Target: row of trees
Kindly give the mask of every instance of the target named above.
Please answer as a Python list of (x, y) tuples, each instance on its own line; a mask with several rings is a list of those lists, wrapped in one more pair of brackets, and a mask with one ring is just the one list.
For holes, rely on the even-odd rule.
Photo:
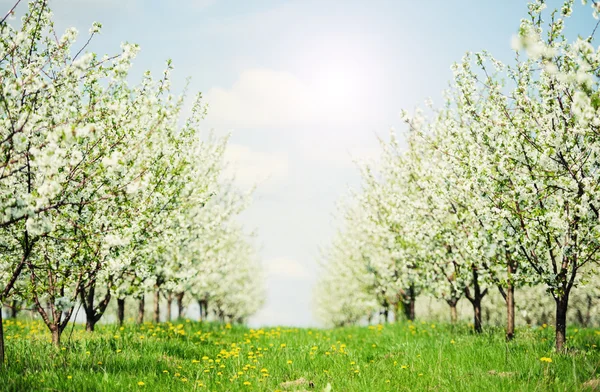
[[(143, 310), (145, 294), (153, 291), (157, 307), (161, 293), (183, 304), (184, 295), (216, 313), (222, 318), (241, 321), (257, 310), (264, 298), (262, 272), (248, 234), (234, 221), (247, 204), (250, 197), (222, 180), (223, 154), (228, 139), (202, 136), (197, 127), (207, 108), (197, 96), (187, 121), (180, 120), (185, 97), (172, 94), (170, 80), (171, 62), (158, 80), (147, 71), (139, 84), (131, 86), (128, 80), (131, 63), (139, 49), (135, 44), (123, 44), (120, 54), (101, 57), (85, 49), (102, 26), (96, 22), (90, 30), (87, 43), (78, 49), (73, 46), (78, 32), (70, 28), (61, 35), (55, 30), (47, 0), (30, 1), (19, 26), (11, 21), (19, 1), (0, 22), (0, 239), (2, 257), (0, 261), (0, 302), (33, 306), (51, 331), (53, 344), (59, 345), (61, 335), (79, 302), (85, 310), (88, 330), (92, 331), (113, 298), (117, 299), (121, 323), (126, 298), (137, 298)], [(4, 355), (3, 338), (0, 334), (0, 361)]]
[[(514, 334), (515, 306), (515, 287), (540, 287), (554, 298), (556, 348), (561, 351), (565, 344), (566, 318), (572, 289), (596, 279), (600, 251), (600, 77), (600, 53), (592, 45), (594, 32), (579, 32), (582, 36), (571, 42), (565, 37), (564, 27), (573, 10), (573, 1), (565, 1), (561, 8), (546, 14), (544, 0), (536, 0), (529, 4), (529, 14), (521, 23), (518, 36), (514, 41), (516, 60), (514, 65), (503, 64), (487, 52), (467, 53), (460, 63), (453, 65), (454, 81), (444, 95), (445, 105), (437, 110), (429, 103), (426, 111), (418, 110), (412, 115), (402, 113), (409, 130), (403, 144), (392, 134), (389, 141), (381, 141), (382, 155), (379, 164), (361, 168), (363, 187), (343, 209), (343, 226), (326, 253), (326, 262), (316, 298), (320, 314), (335, 324), (360, 321), (369, 313), (380, 308), (402, 310), (409, 319), (414, 318), (415, 297), (424, 291), (446, 301), (455, 321), (457, 304), (464, 296), (473, 306), (475, 331), (481, 331), (481, 305), (489, 290), (499, 290), (506, 306), (506, 337), (511, 340)], [(546, 26), (542, 17), (547, 15), (550, 19)], [(595, 17), (599, 7), (593, 3)]]

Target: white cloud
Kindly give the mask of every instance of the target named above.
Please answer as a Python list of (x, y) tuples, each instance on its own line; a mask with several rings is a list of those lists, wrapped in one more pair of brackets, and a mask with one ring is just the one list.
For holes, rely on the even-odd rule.
[[(373, 106), (376, 102), (365, 102), (364, 97), (356, 92), (346, 94), (346, 90), (350, 91), (346, 85), (353, 83), (352, 75), (346, 75), (333, 81), (328, 77), (317, 78), (309, 82), (302, 80), (291, 72), (266, 69), (250, 69), (242, 72), (231, 88), (216, 87), (209, 90), (206, 95), (206, 99), (209, 104), (207, 122), (217, 127), (248, 128), (290, 128), (322, 126), (352, 126), (376, 123), (378, 112)], [(337, 75), (333, 69), (326, 75)]]
[(234, 177), (237, 184), (244, 188), (249, 188), (255, 185), (259, 186), (262, 192), (269, 185), (276, 181), (287, 177), (289, 169), (288, 156), (284, 153), (274, 153), (255, 151), (246, 146), (235, 144), (231, 144), (226, 147), (225, 158), (227, 165), (225, 172), (225, 177)]
[(270, 260), (266, 262), (266, 268), (268, 276), (272, 278), (276, 278), (301, 279), (301, 280), (310, 278), (310, 275), (304, 266), (300, 263), (294, 260), (289, 259), (285, 258), (276, 258)]
[(252, 128), (274, 126), (302, 125), (309, 118), (313, 117), (314, 108), (310, 101), (310, 93), (308, 87), (289, 72), (280, 72), (264, 69), (253, 69), (242, 72), (238, 80), (230, 89), (216, 88), (210, 89), (205, 96), (210, 106), (209, 110), (208, 121), (235, 128)]

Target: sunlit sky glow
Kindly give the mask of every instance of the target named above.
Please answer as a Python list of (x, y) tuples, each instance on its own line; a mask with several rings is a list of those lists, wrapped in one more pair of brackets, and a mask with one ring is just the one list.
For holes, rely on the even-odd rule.
[[(377, 156), (377, 135), (385, 137), (390, 127), (403, 128), (398, 114), (402, 108), (411, 110), (429, 97), (437, 104), (451, 77), (450, 64), (460, 60), (465, 51), (487, 49), (504, 62), (511, 59), (510, 41), (527, 9), (525, 0), (493, 1), (489, 0), (431, 1), (391, 0), (387, 1), (279, 0), (179, 0), (175, 2), (156, 0), (50, 0), (58, 28), (77, 27), (84, 38), (93, 21), (103, 22), (102, 33), (89, 48), (100, 53), (117, 53), (122, 41), (136, 42), (143, 48), (134, 65), (133, 74), (139, 75), (148, 68), (158, 77), (167, 58), (174, 59), (174, 85), (180, 92), (187, 77), (192, 77), (190, 92), (202, 91), (210, 106), (205, 126), (221, 134), (232, 132), (231, 145), (226, 157), (232, 161), (229, 170), (243, 188), (258, 183), (254, 203), (242, 217), (246, 227), (257, 230), (261, 258), (268, 272), (268, 299), (265, 308), (250, 321), (252, 325), (315, 325), (311, 303), (311, 291), (318, 272), (319, 248), (327, 245), (335, 229), (335, 204), (347, 193), (348, 187), (358, 186), (358, 175), (353, 159), (372, 159)], [(594, 27), (592, 14), (578, 2), (571, 23)], [(8, 10), (13, 1), (0, 0), (0, 10)], [(560, 1), (549, 1), (551, 6), (559, 6)]]

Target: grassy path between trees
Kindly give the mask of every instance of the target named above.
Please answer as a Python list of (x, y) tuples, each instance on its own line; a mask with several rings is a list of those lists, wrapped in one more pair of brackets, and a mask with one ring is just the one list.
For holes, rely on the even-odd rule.
[(0, 389), (16, 391), (189, 391), (324, 391), (564, 391), (600, 388), (600, 356), (600, 330), (571, 328), (568, 332), (569, 353), (560, 355), (553, 351), (553, 330), (549, 327), (519, 328), (515, 341), (506, 344), (502, 329), (489, 329), (480, 336), (473, 334), (467, 325), (453, 326), (418, 322), (327, 330), (286, 328), (248, 329), (244, 327), (183, 321), (174, 323), (115, 326), (100, 324), (94, 333), (86, 333), (81, 326), (65, 331), (63, 348), (57, 349), (49, 345), (50, 337), (41, 321), (7, 321), (5, 326), (7, 339), (7, 365), (0, 375)]

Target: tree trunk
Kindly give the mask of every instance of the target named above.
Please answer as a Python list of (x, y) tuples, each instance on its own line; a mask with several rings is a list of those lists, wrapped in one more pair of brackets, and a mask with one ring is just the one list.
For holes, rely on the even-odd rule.
[(509, 258), (507, 265), (507, 288), (505, 297), (507, 310), (507, 317), (506, 340), (510, 341), (514, 338), (515, 328), (515, 306), (514, 293), (515, 289), (513, 279), (513, 275), (516, 271), (517, 265), (514, 261)]
[(407, 293), (407, 297), (403, 302), (405, 316), (407, 320), (414, 321), (415, 319), (415, 300), (416, 302), (414, 286), (410, 286), (408, 291)]
[(3, 325), (2, 310), (0, 305), (0, 367), (4, 367), (5, 361), (5, 355), (4, 336)]
[(9, 316), (13, 319), (16, 319), (18, 314), (18, 311), (19, 303), (17, 300), (13, 300), (12, 302), (11, 311), (11, 316)]
[(201, 300), (197, 300), (197, 301), (199, 308), (199, 316), (198, 321), (204, 321), (203, 316), (203, 309), (202, 302)]
[(167, 315), (166, 320), (171, 321), (172, 321), (172, 300), (173, 302), (172, 292), (169, 291), (167, 297)]
[(450, 314), (451, 324), (453, 324), (453, 325), (457, 323), (457, 306), (458, 300), (454, 298), (450, 299), (445, 300), (448, 304), (450, 308)]
[(146, 296), (142, 295), (139, 301), (138, 312), (137, 322), (138, 324), (142, 324), (144, 321), (145, 301), (145, 297)]
[(411, 287), (410, 291), (411, 293), (411, 295), (409, 303), (409, 320), (414, 321), (416, 317), (415, 312), (415, 306), (416, 300), (414, 291), (414, 287)]
[(563, 352), (565, 348), (564, 346), (566, 341), (566, 318), (567, 314), (569, 294), (566, 294), (555, 299), (556, 303), (556, 323), (555, 327), (556, 331), (556, 348), (557, 352)]
[(591, 320), (591, 309), (593, 305), (593, 299), (591, 295), (586, 295), (586, 301), (587, 299), (585, 313), (583, 312), (581, 308), (577, 308), (576, 311), (576, 316), (579, 323), (581, 327), (587, 328)]
[(473, 282), (474, 289), (472, 294), (468, 286), (465, 289), (465, 297), (469, 300), (473, 307), (474, 315), (474, 319), (473, 323), (475, 332), (480, 333), (482, 332), (481, 313), (481, 301), (487, 293), (488, 289), (482, 291), (480, 285), (478, 281), (478, 274), (476, 266), (472, 266)]
[(509, 277), (508, 284), (506, 295), (507, 319), (506, 340), (510, 341), (514, 338), (515, 324), (515, 310), (514, 291), (514, 287)]
[(452, 305), (450, 306), (451, 318), (451, 324), (456, 324), (457, 322), (457, 309), (456, 305)]
[(154, 322), (159, 324), (160, 320), (160, 292), (158, 288), (156, 288), (154, 295)]
[(208, 301), (206, 300), (198, 300), (199, 310), (200, 316), (199, 314), (200, 320), (201, 321), (206, 321), (208, 313)]
[(92, 280), (87, 288), (87, 293), (85, 289), (80, 290), (80, 297), (86, 316), (86, 331), (93, 332), (98, 321), (100, 320), (107, 308), (111, 298), (110, 287), (107, 287), (104, 297), (100, 302), (96, 303), (95, 299), (95, 290), (96, 284), (95, 280)]
[(124, 322), (125, 304), (125, 299), (118, 298), (117, 301), (117, 317), (119, 326), (122, 326)]
[(389, 305), (388, 300), (384, 299), (381, 304), (381, 308), (379, 312), (378, 323), (382, 323), (381, 319), (383, 315), (383, 323), (387, 323), (388, 321), (389, 309)]
[(95, 324), (94, 310), (95, 290), (95, 282), (93, 281), (89, 284), (87, 296), (83, 289), (80, 294), (81, 299), (84, 309), (86, 316), (86, 332), (93, 332)]
[(177, 294), (177, 298), (178, 314), (178, 318), (181, 319), (183, 318), (184, 310), (183, 304), (184, 292), (181, 292)]
[(60, 347), (60, 342), (61, 332), (59, 327), (54, 327), (56, 328), (52, 328), (51, 332), (52, 336), (52, 344), (56, 347)]
[(481, 333), (482, 332), (481, 313), (481, 301), (474, 301), (473, 303), (474, 315), (474, 329), (477, 333)]

